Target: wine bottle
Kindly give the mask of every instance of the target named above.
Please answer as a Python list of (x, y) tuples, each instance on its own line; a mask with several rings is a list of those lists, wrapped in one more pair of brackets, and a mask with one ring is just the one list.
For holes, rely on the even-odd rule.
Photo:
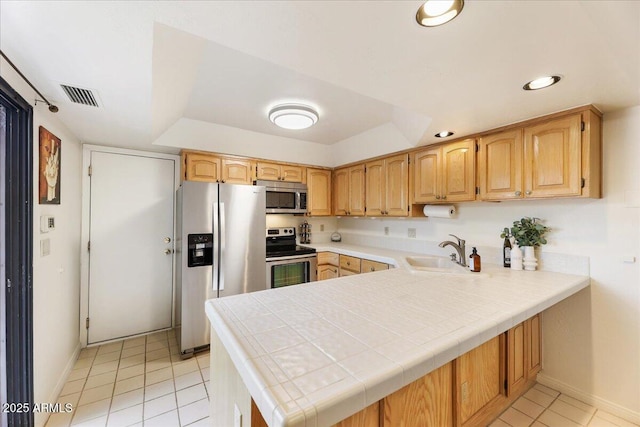
[(506, 269), (511, 267), (511, 252), (512, 246), (510, 242), (508, 237), (506, 236), (504, 240), (503, 247), (503, 265)]

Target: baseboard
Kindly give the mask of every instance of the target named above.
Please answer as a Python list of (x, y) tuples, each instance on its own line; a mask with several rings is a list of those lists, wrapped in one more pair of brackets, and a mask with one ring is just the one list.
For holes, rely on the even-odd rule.
[[(53, 391), (48, 400), (48, 402), (53, 403), (57, 402), (60, 394), (75, 364), (78, 359), (81, 349), (81, 343), (78, 341), (77, 345), (73, 353), (61, 374), (57, 383)], [(48, 419), (51, 414), (46, 412), (42, 413), (45, 417), (40, 424), (39, 420), (36, 420), (36, 425), (40, 426), (44, 426), (48, 420)]]
[(537, 376), (537, 382), (590, 405), (592, 406), (610, 413), (626, 420), (637, 424), (640, 423), (640, 413), (633, 411), (614, 403), (591, 394), (584, 392), (556, 379), (547, 376), (541, 371)]

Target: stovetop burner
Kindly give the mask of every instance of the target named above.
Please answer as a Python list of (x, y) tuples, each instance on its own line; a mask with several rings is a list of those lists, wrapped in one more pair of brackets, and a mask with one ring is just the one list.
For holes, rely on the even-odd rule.
[(267, 229), (266, 246), (266, 254), (267, 258), (292, 256), (297, 255), (302, 255), (315, 253), (316, 249), (304, 246), (297, 245), (296, 240), (295, 227), (283, 227), (281, 228), (271, 228)]

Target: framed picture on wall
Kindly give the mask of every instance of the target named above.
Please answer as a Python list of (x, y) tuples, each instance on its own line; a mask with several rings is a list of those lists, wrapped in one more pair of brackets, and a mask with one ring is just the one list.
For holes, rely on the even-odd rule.
[(61, 184), (60, 175), (61, 145), (61, 140), (46, 129), (40, 125), (39, 130), (39, 204), (60, 204)]

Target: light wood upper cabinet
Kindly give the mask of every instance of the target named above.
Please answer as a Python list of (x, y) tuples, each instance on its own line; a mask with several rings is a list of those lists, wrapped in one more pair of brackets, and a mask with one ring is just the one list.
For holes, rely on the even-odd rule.
[(220, 180), (221, 158), (209, 154), (197, 153), (183, 153), (182, 165), (184, 169), (182, 175), (184, 179), (189, 181), (212, 182), (216, 182)]
[(310, 216), (328, 216), (332, 214), (331, 205), (331, 170), (321, 169), (307, 168), (306, 176), (306, 180), (308, 188), (307, 211)]
[(366, 189), (365, 193), (366, 211), (366, 216), (408, 216), (408, 154), (402, 154), (366, 163)]
[(478, 183), (481, 200), (505, 200), (526, 198), (585, 197), (597, 198), (601, 197), (601, 158), (600, 117), (589, 109), (573, 114), (551, 118), (543, 122), (482, 137), (479, 142), (478, 163)]
[(445, 203), (475, 200), (475, 140), (470, 139), (416, 152), (412, 154), (413, 172), (413, 203)]
[(385, 171), (385, 163), (383, 159), (382, 159), (366, 163), (366, 182), (365, 191), (366, 213), (367, 216), (382, 216), (385, 212), (386, 186)]
[(333, 211), (334, 215), (343, 215), (364, 216), (365, 212), (365, 165), (361, 164), (354, 166), (335, 170), (333, 174)]
[(522, 197), (522, 171), (523, 147), (522, 130), (517, 129), (480, 138), (477, 156), (478, 172), (478, 183), (480, 198), (484, 200), (496, 200), (517, 199)]
[(221, 178), (221, 182), (235, 184), (245, 184), (250, 185), (253, 181), (253, 175), (252, 173), (253, 169), (251, 160), (240, 159), (222, 158), (221, 161), (221, 167), (222, 173)]
[(441, 196), (441, 149), (438, 147), (417, 152), (412, 154), (413, 176), (413, 199), (414, 203), (432, 203), (440, 200)]
[(275, 180), (291, 182), (303, 182), (303, 168), (300, 166), (258, 161), (257, 164), (257, 179), (264, 180)]
[(554, 120), (524, 129), (524, 188), (526, 197), (576, 196), (581, 194), (581, 115), (578, 114)]
[(240, 158), (224, 157), (211, 154), (195, 152), (182, 152), (183, 179), (190, 181), (213, 182), (219, 182), (237, 184), (252, 184), (253, 180), (252, 172), (253, 168), (251, 160)]

